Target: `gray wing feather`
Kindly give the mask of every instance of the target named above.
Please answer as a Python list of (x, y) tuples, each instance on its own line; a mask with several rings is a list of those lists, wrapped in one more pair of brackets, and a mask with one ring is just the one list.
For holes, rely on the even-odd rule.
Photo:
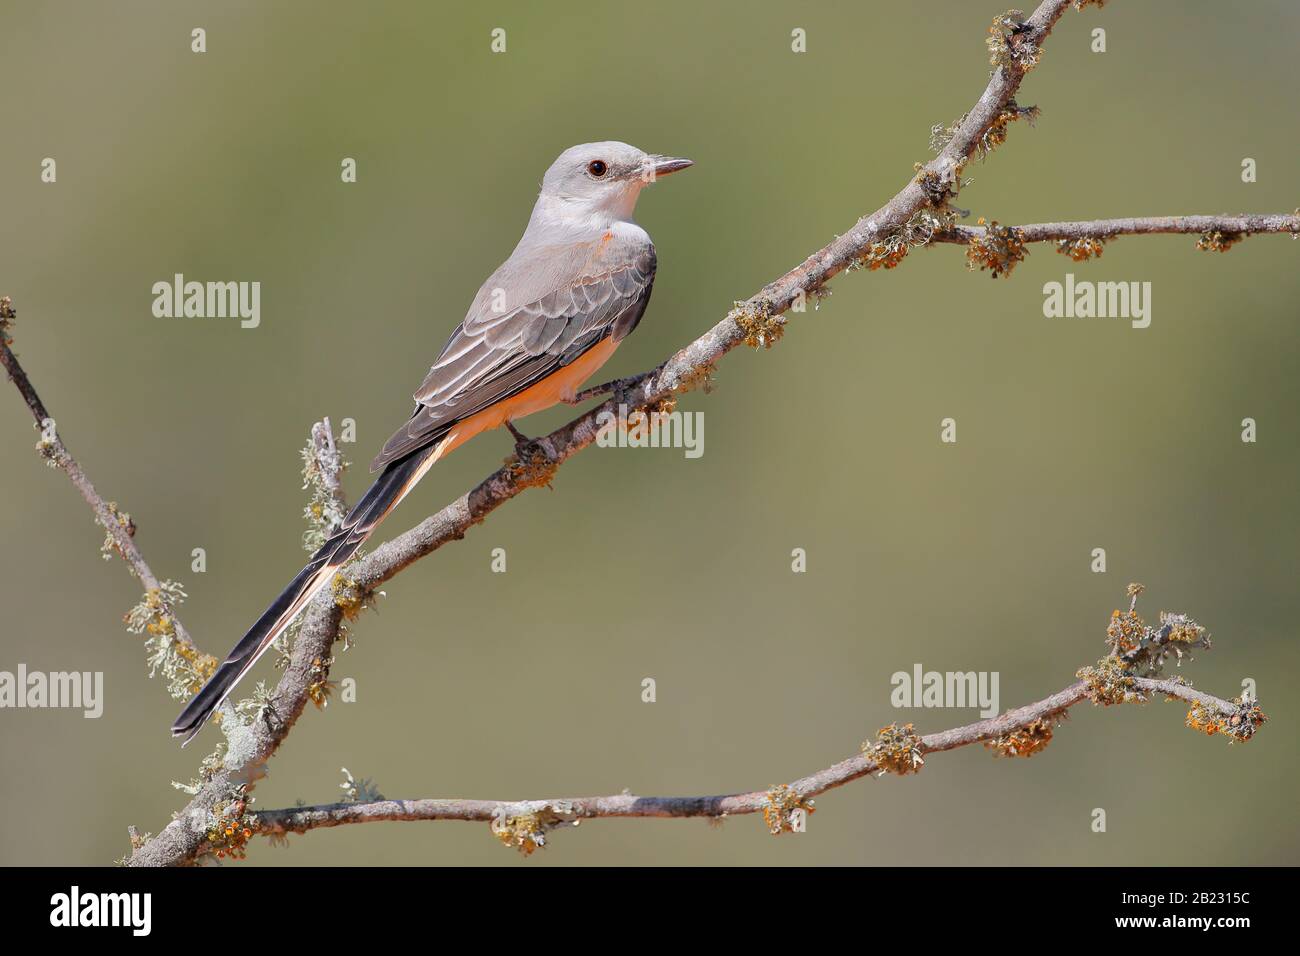
[(611, 335), (620, 340), (633, 330), (645, 309), (652, 288), (656, 265), (654, 247), (647, 244), (614, 268), (581, 278), (562, 288), (554, 289), (515, 309), (499, 313), (482, 307), (492, 302), (488, 291), (500, 274), (488, 280), (467, 317), (453, 333), (415, 395), (417, 405), (409, 421), (391, 437), (371, 465), (372, 472), (443, 437), (455, 423), (531, 387)]

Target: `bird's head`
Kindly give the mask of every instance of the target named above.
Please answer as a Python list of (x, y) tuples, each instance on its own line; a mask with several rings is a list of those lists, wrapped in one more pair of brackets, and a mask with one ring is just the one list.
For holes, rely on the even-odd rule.
[(609, 141), (575, 146), (564, 151), (547, 171), (543, 180), (540, 199), (579, 216), (617, 220), (629, 218), (642, 188), (659, 178), (692, 166), (692, 160), (649, 154), (627, 143)]

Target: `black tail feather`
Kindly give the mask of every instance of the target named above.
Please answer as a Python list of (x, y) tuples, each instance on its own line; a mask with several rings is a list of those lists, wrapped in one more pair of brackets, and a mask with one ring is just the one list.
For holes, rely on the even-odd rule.
[(425, 448), (388, 465), (348, 514), (339, 531), (332, 535), (256, 621), (174, 722), (171, 729), (173, 736), (185, 736), (188, 743), (275, 639), (284, 631), (315, 593), (332, 579), (334, 571), (351, 558), (404, 493), (433, 449)]

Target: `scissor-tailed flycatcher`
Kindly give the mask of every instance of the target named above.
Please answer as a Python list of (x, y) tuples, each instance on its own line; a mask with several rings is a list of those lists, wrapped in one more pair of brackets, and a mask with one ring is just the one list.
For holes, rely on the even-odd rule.
[(192, 738), (257, 660), (438, 459), (481, 432), (501, 426), (570, 398), (637, 325), (648, 304), (656, 268), (656, 252), (647, 232), (630, 220), (641, 189), (654, 179), (693, 165), (689, 160), (650, 155), (622, 142), (604, 142), (571, 147), (547, 171), (527, 228), (509, 259), (483, 284), (462, 322), (453, 332), (414, 397), (417, 404), (409, 420), (386, 443), (370, 468), (381, 473), (336, 531), (248, 631), (172, 725), (172, 735)]

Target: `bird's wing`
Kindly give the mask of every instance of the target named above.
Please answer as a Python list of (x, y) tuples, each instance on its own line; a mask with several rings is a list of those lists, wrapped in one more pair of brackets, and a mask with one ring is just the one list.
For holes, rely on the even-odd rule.
[(496, 403), (516, 395), (569, 364), (610, 335), (619, 341), (635, 327), (648, 303), (657, 263), (653, 246), (648, 244), (630, 256), (621, 257), (617, 265), (575, 279), (518, 307), (493, 309), (493, 278), (488, 281), (466, 319), (455, 330), (414, 396), (417, 405), (409, 421), (387, 441), (371, 465), (372, 472), (444, 436), (453, 425)]

